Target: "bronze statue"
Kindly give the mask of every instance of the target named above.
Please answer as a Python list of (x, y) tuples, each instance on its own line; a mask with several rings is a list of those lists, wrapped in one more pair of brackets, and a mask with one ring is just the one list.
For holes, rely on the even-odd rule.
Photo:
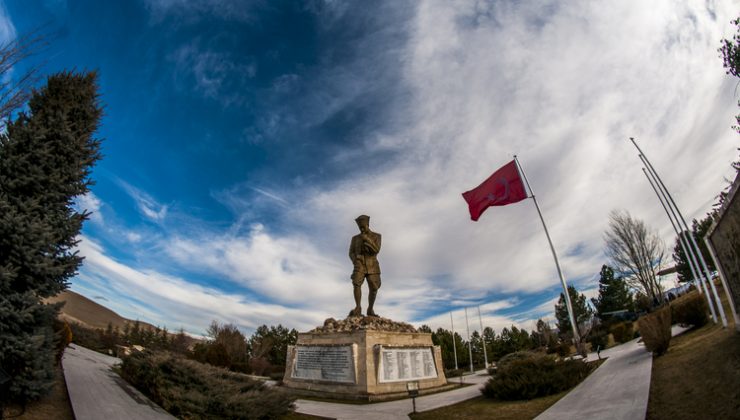
[(361, 215), (355, 219), (361, 233), (352, 238), (349, 250), (349, 256), (353, 264), (353, 270), (351, 277), (354, 290), (354, 298), (356, 305), (354, 309), (350, 311), (349, 316), (362, 316), (361, 301), (362, 292), (361, 287), (366, 277), (367, 278), (369, 290), (367, 316), (377, 316), (373, 310), (373, 306), (376, 298), (377, 292), (381, 285), (380, 270), (379, 264), (377, 258), (381, 245), (381, 234), (370, 231), (369, 224), (369, 216)]

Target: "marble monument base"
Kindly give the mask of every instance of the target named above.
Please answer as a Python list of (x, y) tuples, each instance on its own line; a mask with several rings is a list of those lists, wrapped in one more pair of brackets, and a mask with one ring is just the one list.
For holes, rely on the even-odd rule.
[(319, 328), (309, 333), (299, 333), (296, 346), (289, 346), (286, 363), (286, 371), (283, 382), (284, 386), (294, 390), (299, 394), (328, 398), (378, 401), (408, 396), (407, 382), (418, 382), (419, 393), (423, 394), (435, 391), (447, 386), (439, 346), (433, 346), (430, 333), (360, 329), (340, 331), (323, 331)]

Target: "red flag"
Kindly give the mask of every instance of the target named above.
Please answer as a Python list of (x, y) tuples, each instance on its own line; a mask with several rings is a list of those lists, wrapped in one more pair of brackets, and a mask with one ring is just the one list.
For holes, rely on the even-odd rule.
[(473, 221), (477, 221), (483, 212), (490, 206), (501, 206), (518, 202), (528, 197), (518, 170), (515, 161), (511, 162), (500, 168), (481, 184), (476, 188), (461, 194), (468, 204), (471, 218)]

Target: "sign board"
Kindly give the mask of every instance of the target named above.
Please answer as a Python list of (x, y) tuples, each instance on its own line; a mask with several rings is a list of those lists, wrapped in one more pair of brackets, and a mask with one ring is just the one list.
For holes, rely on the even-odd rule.
[(434, 356), (431, 347), (409, 348), (385, 348), (381, 347), (379, 353), (378, 383), (398, 382), (425, 379), (434, 379), (438, 377), (435, 364)]
[(321, 346), (295, 345), (295, 356), (291, 377), (295, 379), (318, 380), (322, 381), (346, 383), (355, 383), (355, 369), (353, 345), (327, 346)]

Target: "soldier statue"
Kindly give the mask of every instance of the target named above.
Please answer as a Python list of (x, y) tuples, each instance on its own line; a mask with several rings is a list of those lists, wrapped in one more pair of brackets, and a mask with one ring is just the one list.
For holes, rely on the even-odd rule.
[(381, 286), (380, 269), (377, 258), (381, 245), (381, 235), (370, 230), (369, 225), (369, 216), (365, 215), (360, 215), (355, 220), (361, 233), (352, 238), (349, 250), (349, 256), (353, 264), (353, 270), (351, 277), (353, 286), (354, 298), (356, 306), (349, 314), (349, 316), (362, 316), (361, 301), (362, 292), (361, 287), (366, 277), (369, 289), (367, 316), (377, 317), (373, 309), (374, 304), (378, 290)]

